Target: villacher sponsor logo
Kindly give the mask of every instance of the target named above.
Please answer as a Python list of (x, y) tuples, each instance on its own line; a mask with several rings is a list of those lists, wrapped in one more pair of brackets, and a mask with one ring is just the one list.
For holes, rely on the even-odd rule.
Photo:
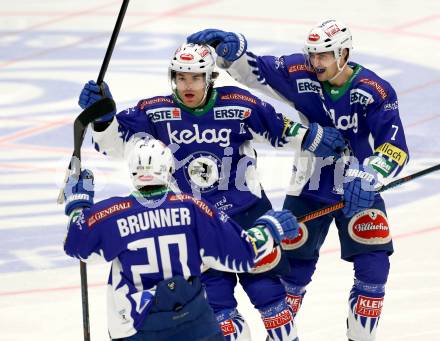
[(385, 143), (376, 148), (375, 151), (387, 156), (391, 159), (395, 161), (400, 166), (402, 166), (405, 162), (407, 158), (407, 153), (399, 148), (389, 143)]
[(353, 216), (349, 223), (348, 229), (350, 237), (354, 240), (362, 244), (374, 245), (377, 244), (384, 244), (391, 241), (391, 237), (387, 218), (382, 211), (375, 209), (369, 209)]
[(118, 212), (120, 212), (128, 209), (132, 207), (132, 202), (130, 201), (124, 201), (115, 204), (111, 206), (96, 212), (89, 217), (87, 221), (89, 227), (91, 227), (98, 222)]

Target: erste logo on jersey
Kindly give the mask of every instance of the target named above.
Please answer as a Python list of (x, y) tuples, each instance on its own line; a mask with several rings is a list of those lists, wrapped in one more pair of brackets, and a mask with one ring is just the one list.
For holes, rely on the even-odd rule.
[(153, 123), (164, 121), (177, 120), (181, 120), (181, 111), (179, 108), (173, 107), (163, 107), (156, 109), (148, 110), (147, 109), (146, 114)]
[(171, 143), (183, 144), (200, 143), (212, 143), (217, 144), (221, 147), (228, 147), (230, 144), (230, 137), (231, 129), (224, 128), (218, 129), (213, 128), (200, 131), (198, 124), (192, 124), (193, 129), (172, 130), (170, 123), (167, 123), (167, 129), (169, 138)]
[(352, 89), (350, 92), (350, 105), (352, 105), (358, 103), (364, 106), (366, 106), (374, 102), (373, 96), (369, 93), (361, 89), (355, 88), (357, 89)]
[(226, 106), (222, 107), (214, 107), (213, 109), (214, 115), (214, 119), (217, 120), (243, 120), (251, 116), (251, 109), (247, 108), (248, 107), (236, 106)]
[(311, 79), (298, 79), (297, 82), (297, 88), (299, 93), (309, 93), (309, 92), (313, 93), (322, 94), (322, 89), (320, 83), (316, 81), (312, 81)]

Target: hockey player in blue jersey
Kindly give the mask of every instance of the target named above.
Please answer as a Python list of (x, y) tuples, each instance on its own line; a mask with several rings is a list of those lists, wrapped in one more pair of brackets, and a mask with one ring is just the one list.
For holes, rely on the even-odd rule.
[[(158, 96), (142, 100), (135, 106), (93, 124), (93, 138), (98, 150), (112, 157), (123, 156), (127, 141), (135, 135), (149, 134), (167, 144), (173, 143), (179, 145), (174, 154), (178, 162), (175, 176), (180, 190), (200, 196), (228, 215), (246, 229), (251, 227), (256, 218), (271, 208), (270, 202), (262, 190), (256, 175), (256, 154), (251, 143), (255, 141), (266, 141), (276, 148), (284, 147), (311, 152), (319, 156), (337, 156), (345, 145), (335, 128), (323, 128), (316, 124), (307, 129), (302, 125), (291, 121), (276, 112), (273, 107), (246, 91), (235, 86), (214, 87), (215, 71), (215, 57), (209, 47), (184, 43), (173, 55), (169, 68), (169, 79), (173, 93), (167, 96)], [(259, 310), (269, 335), (274, 335), (275, 340), (294, 340), (296, 336), (288, 308), (284, 305), (286, 294), (285, 289), (277, 276), (240, 274), (240, 282), (255, 307)], [(236, 309), (237, 303), (233, 295), (237, 280), (237, 275), (210, 270), (202, 276), (209, 300), (228, 340), (249, 340), (249, 328)], [(85, 108), (101, 97), (99, 87), (92, 81), (84, 86), (79, 101), (81, 107)], [(268, 265), (263, 263), (265, 269), (272, 267), (280, 260), (279, 249), (275, 249)], [(109, 94), (108, 88), (104, 91)]]
[[(274, 98), (280, 99), (296, 108), (304, 124), (316, 122), (323, 126), (335, 126), (348, 142), (352, 155), (344, 168), (342, 163), (334, 167), (329, 163), (313, 161), (312, 167), (307, 167), (307, 162), (297, 162), (284, 206), (297, 215), (304, 214), (341, 199), (341, 192), (347, 201), (343, 211), (311, 221), (302, 227), (302, 231), (297, 239), (283, 242), (283, 248), (288, 251), (292, 272), (284, 278), (292, 307), (297, 312), (313, 274), (320, 250), (328, 231), (331, 222), (335, 220), (338, 229), (341, 246), (341, 257), (354, 265), (355, 281), (349, 296), (348, 328), (347, 335), (350, 340), (361, 341), (374, 341), (382, 306), (389, 269), (389, 257), (393, 249), (384, 203), (381, 197), (370, 190), (399, 173), (409, 158), (403, 127), (399, 116), (397, 96), (392, 86), (369, 69), (350, 60), (352, 47), (352, 36), (347, 26), (336, 20), (326, 20), (313, 28), (307, 36), (303, 53), (280, 56), (258, 56), (247, 50), (247, 41), (243, 35), (210, 28), (188, 36), (188, 42), (212, 44), (220, 57), (218, 61), (235, 80), (251, 88), (260, 90)], [(357, 202), (357, 208), (346, 204), (350, 202)]]
[(225, 271), (239, 272), (250, 271), (258, 261), (270, 253), (275, 246), (286, 236), (295, 237), (298, 233), (298, 225), (294, 216), (288, 211), (269, 211), (257, 220), (248, 231), (244, 231), (231, 219), (207, 203), (190, 195), (172, 192), (170, 184), (171, 175), (175, 167), (171, 150), (158, 140), (138, 140), (130, 154), (128, 162), (132, 181), (137, 191), (126, 197), (112, 197), (94, 204), (93, 175), (89, 170), (82, 171), (79, 179), (71, 176), (68, 180), (65, 190), (66, 207), (64, 212), (70, 217), (67, 237), (64, 246), (66, 254), (86, 261), (93, 255), (101, 255), (112, 264), (108, 282), (108, 327), (112, 340), (128, 341), (161, 340), (224, 340), (224, 336), (208, 303), (200, 280), (201, 270), (209, 267)]

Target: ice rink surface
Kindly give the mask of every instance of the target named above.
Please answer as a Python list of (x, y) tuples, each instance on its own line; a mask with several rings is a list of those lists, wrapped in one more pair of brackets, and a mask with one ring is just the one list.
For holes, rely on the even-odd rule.
[[(76, 103), (83, 84), (90, 79), (96, 79), (121, 2), (108, 0), (10, 1), (0, 0), (0, 241), (0, 320), (2, 341), (53, 340), (82, 341), (82, 327), (79, 264), (63, 255), (62, 244), (66, 230), (66, 218), (55, 202), (72, 149), (72, 121), (81, 111)], [(303, 39), (311, 26), (323, 18), (336, 18), (348, 23), (354, 37), (353, 60), (370, 67), (393, 84), (398, 93), (400, 110), (412, 158), (405, 171), (406, 175), (440, 162), (440, 114), (438, 103), (440, 92), (440, 2), (436, 0), (404, 1), (278, 1), (158, 1), (132, 0), (130, 5), (105, 79), (110, 85), (119, 109), (135, 105), (139, 99), (169, 92), (167, 63), (174, 50), (190, 32), (209, 27), (241, 32), (248, 38), (250, 50), (258, 54), (287, 54), (300, 50)], [(417, 180), (385, 193), (395, 249), (377, 341), (440, 340), (440, 247), (440, 199), (439, 186), (440, 172)], [(340, 260), (336, 229), (334, 225), (323, 247), (320, 261), (297, 321), (301, 341), (344, 341), (348, 294), (353, 280), (351, 265)], [(95, 170), (97, 201), (112, 195), (130, 192), (129, 180), (124, 167), (116, 162), (111, 162), (93, 150), (88, 136), (84, 145), (84, 165)], [(260, 175), (274, 205), (280, 207), (289, 175), (291, 154), (259, 147)], [(108, 265), (103, 263), (88, 266), (92, 341), (107, 340), (105, 300), (105, 287)], [(253, 340), (264, 340), (264, 330), (258, 315), (241, 289), (237, 287), (239, 309), (251, 325)], [(295, 112), (276, 102), (277, 109), (295, 118)], [(231, 83), (227, 76), (222, 75), (219, 84)]]

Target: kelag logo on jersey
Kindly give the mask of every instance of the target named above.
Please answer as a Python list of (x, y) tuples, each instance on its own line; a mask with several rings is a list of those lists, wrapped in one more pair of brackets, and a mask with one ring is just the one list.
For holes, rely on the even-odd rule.
[(357, 104), (355, 103), (360, 103), (361, 105), (366, 106), (374, 102), (373, 96), (367, 92), (361, 89), (352, 89), (350, 92), (350, 105)]
[(299, 93), (307, 93), (309, 92), (321, 94), (322, 90), (319, 82), (313, 81), (309, 79), (298, 79), (297, 82), (297, 88)]
[(251, 114), (251, 109), (245, 107), (237, 106), (223, 106), (225, 107), (216, 108), (216, 107), (213, 109), (214, 113), (214, 119), (217, 120), (232, 120), (236, 119), (241, 120), (248, 118)]
[(181, 111), (179, 108), (173, 107), (165, 107), (158, 109), (154, 109), (146, 111), (147, 116), (148, 116), (153, 123), (159, 122), (162, 121), (177, 120), (181, 120)]
[(200, 143), (218, 143), (222, 147), (228, 147), (230, 144), (230, 137), (231, 129), (221, 128), (223, 129), (217, 129), (213, 128), (200, 131), (198, 124), (193, 124), (192, 126), (195, 130), (186, 129), (176, 130), (172, 130), (170, 123), (167, 123), (167, 129), (169, 138), (171, 143), (183, 144)]

